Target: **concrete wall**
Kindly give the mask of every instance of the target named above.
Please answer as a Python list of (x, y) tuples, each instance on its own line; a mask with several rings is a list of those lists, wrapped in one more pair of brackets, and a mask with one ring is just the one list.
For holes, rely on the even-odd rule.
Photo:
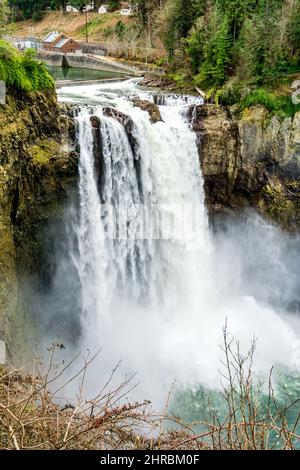
[(65, 65), (67, 66), (67, 63), (71, 67), (78, 67), (90, 69), (108, 71), (121, 73), (131, 75), (140, 76), (141, 72), (138, 70), (121, 63), (111, 61), (103, 60), (99, 57), (96, 59), (92, 57), (85, 55), (76, 53), (70, 54), (65, 55), (60, 53), (54, 53), (42, 51), (39, 51), (38, 58), (44, 61), (49, 65), (58, 66), (62, 66), (64, 60)]
[(102, 45), (95, 43), (88, 42), (90, 43), (79, 42), (82, 52), (89, 54), (92, 54), (104, 56), (107, 55), (107, 47), (104, 45)]
[(43, 60), (47, 65), (58, 66), (62, 66), (62, 63), (64, 55), (59, 53), (54, 53), (43, 51), (39, 51), (37, 55), (38, 59)]

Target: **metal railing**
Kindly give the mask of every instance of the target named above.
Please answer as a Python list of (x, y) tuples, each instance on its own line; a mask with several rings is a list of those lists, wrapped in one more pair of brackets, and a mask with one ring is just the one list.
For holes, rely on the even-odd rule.
[(41, 49), (42, 43), (42, 41), (37, 39), (33, 37), (28, 37), (8, 36), (2, 36), (5, 40), (13, 45), (17, 48), (21, 50), (32, 48), (37, 50)]

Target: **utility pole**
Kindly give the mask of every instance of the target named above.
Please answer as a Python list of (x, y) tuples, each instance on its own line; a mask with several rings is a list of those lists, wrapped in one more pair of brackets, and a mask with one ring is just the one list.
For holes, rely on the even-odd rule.
[(85, 10), (86, 26), (86, 43), (88, 43), (88, 19), (87, 4), (87, 0), (85, 0)]

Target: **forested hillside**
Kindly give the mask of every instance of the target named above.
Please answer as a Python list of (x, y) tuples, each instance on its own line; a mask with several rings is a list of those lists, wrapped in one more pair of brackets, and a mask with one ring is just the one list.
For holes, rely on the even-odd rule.
[[(156, 61), (158, 65), (164, 66), (168, 75), (173, 78), (179, 87), (190, 88), (199, 87), (218, 102), (230, 105), (237, 103), (243, 108), (256, 103), (264, 104), (270, 111), (282, 112), (286, 115), (293, 115), (298, 108), (290, 99), (290, 83), (297, 78), (300, 71), (300, 0), (131, 0), (134, 14), (130, 19), (122, 17), (111, 17), (113, 21), (109, 22), (109, 17), (116, 14), (100, 15), (90, 14), (87, 26), (93, 40), (105, 41), (109, 44), (122, 43), (122, 47), (114, 47), (115, 55), (141, 59)], [(82, 0), (72, 0), (68, 2), (60, 0), (2, 0), (1, 4), (6, 4), (10, 7), (9, 18), (15, 20), (29, 18), (38, 19), (45, 14), (46, 9), (65, 10), (67, 4), (71, 4), (82, 11), (86, 2)], [(118, 9), (123, 3), (116, 0), (109, 0), (110, 10)], [(85, 26), (74, 30), (74, 36), (80, 38), (85, 34)], [(151, 47), (159, 49), (159, 54), (151, 53)], [(104, 1), (95, 1), (95, 10)]]
[[(263, 86), (275, 86), (288, 74), (300, 72), (300, 1), (294, 0), (167, 0), (161, 13), (163, 17), (161, 21), (162, 28), (161, 32), (174, 72), (178, 71), (175, 76), (178, 82), (192, 79), (195, 84), (215, 94), (223, 102), (231, 104), (247, 96), (245, 105), (255, 101), (263, 101), (267, 107), (284, 107), (284, 103), (277, 103), (275, 98), (268, 95)], [(250, 88), (256, 88), (255, 95), (248, 96)]]

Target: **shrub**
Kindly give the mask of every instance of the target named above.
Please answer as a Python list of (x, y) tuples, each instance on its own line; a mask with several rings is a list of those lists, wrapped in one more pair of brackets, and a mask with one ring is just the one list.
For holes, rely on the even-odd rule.
[(235, 104), (240, 102), (242, 98), (241, 91), (240, 87), (238, 83), (232, 83), (228, 82), (228, 83), (224, 85), (221, 89), (218, 90), (215, 96), (215, 100), (217, 104), (221, 104), (227, 106), (231, 106)]
[(118, 9), (120, 5), (119, 4), (119, 0), (109, 0), (109, 6), (111, 11), (114, 11)]
[(42, 89), (53, 88), (54, 84), (53, 80), (42, 62), (36, 61), (35, 57), (35, 53), (33, 50), (29, 50), (22, 54), (5, 41), (0, 40), (0, 80), (4, 81), (8, 87), (14, 88), (20, 91), (28, 92)]
[(293, 117), (296, 112), (300, 110), (300, 105), (294, 105), (292, 101), (290, 96), (277, 96), (267, 91), (263, 88), (257, 88), (256, 90), (252, 91), (241, 101), (240, 106), (241, 110), (254, 105), (263, 105), (268, 111), (284, 116), (282, 117), (288, 116)]
[[(278, 382), (276, 392), (272, 384), (272, 369), (266, 384), (254, 374), (253, 366), (255, 339), (247, 353), (242, 354), (239, 343), (234, 343), (224, 326), (220, 377), (222, 385), (222, 392), (213, 391), (200, 393), (200, 402), (196, 401), (195, 416), (185, 422), (178, 415), (178, 405), (172, 414), (168, 409), (170, 394), (163, 414), (159, 415), (153, 412), (148, 401), (130, 403), (124, 399), (135, 386), (135, 376), (127, 377), (118, 385), (114, 386), (118, 365), (113, 370), (105, 385), (99, 383), (99, 391), (92, 397), (85, 396), (86, 380), (90, 367), (97, 355), (86, 357), (83, 363), (76, 364), (76, 357), (69, 362), (62, 361), (60, 366), (56, 361), (56, 352), (64, 349), (63, 345), (55, 345), (51, 348), (46, 364), (36, 359), (31, 376), (11, 367), (0, 368), (0, 449), (27, 450), (31, 449), (46, 450), (101, 450), (117, 449), (172, 450), (262, 450), (280, 449), (285, 450), (298, 449), (300, 444), (299, 429), (300, 412), (299, 385), (299, 376), (295, 374), (289, 378), (283, 375), (283, 393)], [(76, 395), (68, 399), (61, 397), (70, 395), (70, 384), (79, 387)], [(202, 420), (201, 407), (207, 412)], [(94, 384), (102, 377), (94, 376)], [(190, 390), (193, 399), (196, 390)]]
[(156, 64), (158, 67), (162, 67), (166, 65), (166, 61), (164, 57), (159, 57), (161, 58), (157, 59)]
[(241, 102), (241, 108), (244, 109), (253, 105), (257, 105), (260, 104), (270, 111), (275, 111), (276, 107), (276, 101), (273, 95), (269, 93), (263, 88), (258, 88), (253, 91), (250, 92)]
[(120, 20), (119, 20), (115, 27), (115, 32), (119, 39), (122, 40), (124, 37), (126, 30), (126, 25)]
[[(222, 392), (214, 390), (207, 391), (204, 387), (196, 387), (191, 390), (185, 390), (177, 397), (176, 408), (176, 416), (181, 415), (185, 412), (185, 418), (196, 435), (192, 435), (185, 443), (202, 439), (210, 449), (219, 450), (285, 450), (298, 449), (300, 444), (299, 429), (300, 408), (299, 391), (299, 373), (290, 371), (285, 371), (280, 368), (271, 368), (269, 376), (263, 379), (262, 375), (254, 372), (253, 368), (256, 345), (256, 338), (253, 339), (250, 349), (242, 354), (240, 345), (228, 333), (226, 324), (223, 331), (223, 344), (221, 348), (223, 353), (220, 372)], [(276, 376), (276, 388), (272, 383)]]
[(185, 73), (183, 72), (178, 72), (172, 75), (172, 79), (178, 84), (176, 85), (180, 85), (184, 84), (187, 77)]
[(38, 22), (42, 20), (44, 15), (42, 11), (35, 11), (32, 16), (32, 20), (35, 22)]

